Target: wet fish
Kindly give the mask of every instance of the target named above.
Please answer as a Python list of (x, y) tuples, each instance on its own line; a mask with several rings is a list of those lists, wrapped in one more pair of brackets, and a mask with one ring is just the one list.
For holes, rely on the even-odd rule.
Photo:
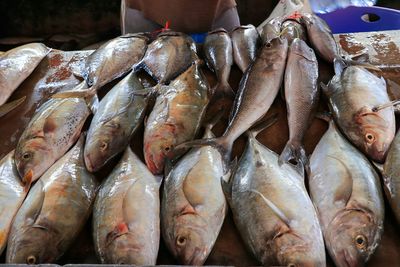
[(290, 46), (295, 38), (298, 38), (304, 41), (307, 41), (307, 35), (306, 30), (302, 24), (298, 21), (294, 19), (289, 19), (285, 21), (284, 21), (281, 26), (282, 30), (282, 38), (286, 38), (288, 41), (289, 46)]
[(236, 225), (246, 246), (261, 263), (266, 266), (326, 266), (325, 259), (325, 249), (321, 230), (316, 212), (305, 188), (303, 177), (289, 164), (279, 166), (277, 154), (270, 150), (255, 139), (255, 133), (249, 135), (248, 142), (240, 160), (232, 175), (230, 183), (224, 185)]
[[(221, 156), (217, 150), (209, 145), (201, 148), (194, 148), (183, 157), (174, 167), (165, 180), (163, 191), (163, 200), (161, 206), (161, 213), (162, 233), (167, 246), (174, 256), (184, 265), (194, 265), (198, 266), (204, 263), (211, 251), (218, 236), (223, 223), (227, 209), (227, 205), (224, 194), (221, 187), (220, 179), (223, 175), (223, 168)], [(215, 136), (211, 133), (212, 124), (206, 130), (204, 138), (211, 138)]]
[(142, 122), (148, 102), (148, 96), (135, 95), (136, 92), (145, 90), (135, 73), (131, 72), (122, 80), (109, 91), (99, 104), (98, 110), (92, 120), (88, 133), (84, 151), (84, 155), (86, 166), (90, 172), (95, 172), (105, 165), (109, 160), (122, 151), (129, 145), (130, 138)]
[(283, 19), (279, 17), (271, 20), (263, 26), (261, 33), (260, 31), (260, 35), (263, 44), (271, 42), (274, 39), (279, 37), (281, 32), (282, 20)]
[(229, 83), (229, 79), (232, 63), (233, 65), (233, 58), (232, 43), (231, 39), (229, 35), (225, 29), (220, 28), (213, 31), (209, 32), (204, 41), (203, 49), (208, 67), (214, 72), (217, 78), (217, 84), (212, 90), (215, 95), (213, 99), (217, 100), (225, 98), (230, 99), (234, 99), (234, 94), (231, 87)]
[(171, 31), (167, 31), (158, 35), (157, 39), (150, 43), (146, 52), (140, 64), (138, 65), (137, 69), (144, 68), (159, 84), (167, 84), (172, 80), (182, 73), (198, 59), (196, 52), (196, 46), (192, 38), (185, 34)]
[(199, 65), (195, 63), (167, 86), (162, 86), (153, 109), (147, 120), (144, 133), (144, 154), (146, 163), (148, 167), (153, 174), (160, 174), (163, 170), (166, 157), (170, 157), (174, 146), (193, 139), (196, 135), (209, 102), (209, 84), (200, 69)]
[(400, 133), (398, 133), (392, 143), (388, 151), (388, 154), (385, 162), (383, 166), (383, 171), (382, 173), (384, 185), (384, 189), (387, 199), (388, 199), (394, 214), (398, 222), (400, 223), (400, 198), (399, 194), (400, 188), (400, 174), (399, 161), (400, 151)]
[(331, 30), (324, 20), (314, 14), (303, 14), (301, 20), (306, 27), (308, 38), (312, 46), (315, 50), (319, 56), (328, 62), (333, 63), (335, 57), (341, 56), (339, 48), (336, 42), (333, 37)]
[(11, 226), (14, 217), (22, 203), (25, 198), (27, 191), (23, 189), (25, 188), (21, 181), (14, 162), (14, 150), (0, 160), (0, 255), (1, 255), (6, 246), (8, 236)]
[(317, 107), (319, 98), (318, 79), (318, 62), (314, 52), (303, 40), (296, 38), (290, 47), (287, 64), (285, 72), (285, 96), (289, 129), (289, 139), (279, 159), (280, 164), (288, 162), (292, 160), (299, 164), (299, 169), (303, 170), (303, 166), (308, 170), (308, 158), (304, 149), (303, 144), (304, 136), (312, 121), (314, 112)]
[(114, 264), (155, 265), (158, 253), (160, 234), (160, 227), (159, 218), (160, 210), (159, 189), (161, 181), (150, 173), (148, 169), (132, 151), (128, 146), (119, 164), (114, 169), (100, 189), (94, 205), (93, 228), (93, 233), (96, 252), (102, 263)]
[(250, 24), (248, 25), (243, 25), (235, 29), (231, 34), (232, 43), (233, 51), (233, 57), (236, 64), (241, 70), (244, 73), (248, 67), (254, 60), (256, 56), (258, 48), (260, 47), (261, 41), (260, 36), (255, 26)]
[(39, 43), (33, 43), (21, 46), (20, 46), (6, 52), (0, 56), (0, 106), (4, 104), (12, 94), (19, 86), (34, 70), (37, 66), (42, 60), (51, 50), (43, 44)]
[(75, 146), (52, 166), (32, 188), (23, 204), (17, 214), (13, 223), (7, 246), (6, 263), (26, 263), (30, 264), (53, 263), (62, 256), (82, 229), (91, 212), (91, 207), (94, 200), (97, 188), (97, 183), (94, 177), (85, 169), (83, 158), (83, 149), (84, 137), (82, 136)]
[(79, 137), (82, 128), (86, 120), (90, 113), (88, 106), (84, 99), (78, 98), (68, 98), (64, 99), (51, 99), (42, 105), (36, 112), (25, 129), (18, 142), (15, 152), (15, 161), (18, 171), (22, 178), (23, 183), (27, 185), (35, 181), (57, 160), (63, 156)]
[(375, 161), (380, 163), (384, 162), (389, 147), (395, 135), (395, 120), (393, 107), (389, 107), (375, 112), (372, 110), (377, 106), (390, 102), (386, 87), (386, 83), (384, 79), (376, 76), (363, 67), (351, 65), (346, 65), (340, 60), (335, 60), (335, 75), (327, 86), (323, 86), (322, 88), (329, 101), (333, 115), (339, 127), (346, 136), (353, 144), (370, 158)]
[(311, 197), (318, 212), (327, 248), (337, 267), (343, 267), (364, 266), (379, 244), (383, 230), (384, 206), (379, 178), (374, 169), (366, 158), (342, 136), (332, 121), (329, 128), (316, 147), (310, 159), (311, 174), (309, 180), (309, 186)]
[(0, 117), (4, 116), (5, 115), (19, 106), (25, 101), (26, 97), (26, 96), (23, 97), (13, 101), (11, 101), (0, 106)]

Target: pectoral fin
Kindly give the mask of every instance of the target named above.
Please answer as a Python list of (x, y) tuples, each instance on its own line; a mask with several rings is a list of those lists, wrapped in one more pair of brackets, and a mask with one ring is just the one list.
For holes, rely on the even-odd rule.
[(42, 181), (39, 180), (31, 191), (26, 200), (29, 201), (29, 209), (27, 213), (26, 214), (26, 219), (29, 220), (31, 225), (35, 225), (37, 222), (43, 206), (45, 196), (45, 192), (44, 190)]

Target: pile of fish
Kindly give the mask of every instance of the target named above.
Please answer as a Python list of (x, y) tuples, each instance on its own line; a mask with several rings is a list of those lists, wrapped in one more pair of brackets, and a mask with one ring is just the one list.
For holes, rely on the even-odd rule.
[[(373, 164), (381, 166), (385, 192), (396, 216), (400, 221), (399, 177), (400, 137), (395, 137), (395, 122), (394, 109), (387, 94), (385, 81), (372, 72), (377, 67), (343, 56), (325, 22), (313, 14), (296, 14), (286, 17), (276, 18), (265, 25), (260, 35), (253, 25), (242, 26), (229, 33), (222, 29), (209, 32), (202, 47), (205, 61), (218, 80), (212, 89), (203, 72), (197, 46), (187, 34), (163, 31), (155, 37), (148, 33), (130, 34), (118, 37), (105, 43), (85, 59), (77, 74), (84, 80), (78, 86), (57, 94), (39, 107), (21, 136), (15, 149), (0, 161), (0, 254), (7, 246), (6, 263), (55, 263), (66, 251), (92, 214), (93, 239), (97, 255), (102, 263), (117, 264), (156, 265), (161, 236), (172, 255), (182, 264), (201, 265), (206, 261), (216, 241), (229, 208), (246, 247), (261, 264), (285, 266), (326, 266), (325, 246), (336, 266), (363, 266), (378, 247), (383, 231), (384, 205), (379, 176)], [(4, 104), (12, 93), (50, 51), (41, 44), (30, 44), (10, 51), (0, 56), (0, 104)], [(255, 139), (258, 133), (276, 121), (276, 115), (264, 118), (282, 87), (287, 109), (289, 139), (280, 156)], [(332, 111), (328, 119), (330, 126), (310, 157), (305, 152), (303, 140), (319, 105), (321, 87)], [(143, 151), (145, 163), (130, 148), (130, 138), (144, 125)], [(228, 124), (223, 134), (217, 137), (211, 131), (232, 99), (233, 103)], [(335, 74), (327, 85), (319, 83), (319, 60), (325, 60), (334, 67)], [(246, 132), (248, 137), (246, 146), (240, 160), (230, 160), (234, 141)], [(232, 65), (237, 65), (243, 74), (236, 96), (228, 82)], [(120, 160), (100, 183), (93, 175), (122, 153)], [(147, 72), (157, 84), (153, 87), (145, 87), (138, 75), (139, 71)], [(97, 94), (103, 86), (119, 78), (119, 82), (99, 101)], [(219, 114), (205, 115), (212, 105), (220, 109)], [(16, 108), (20, 102), (9, 102), (3, 112)], [(203, 138), (194, 141), (205, 128)], [(87, 132), (83, 131), (85, 123), (89, 126)], [(86, 122), (93, 112), (91, 123)]]

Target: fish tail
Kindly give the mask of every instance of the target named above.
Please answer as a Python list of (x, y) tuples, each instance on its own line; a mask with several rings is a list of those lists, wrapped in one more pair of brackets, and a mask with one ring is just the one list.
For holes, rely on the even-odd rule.
[(233, 101), (235, 97), (235, 94), (230, 85), (227, 81), (223, 83), (218, 83), (212, 90), (212, 101), (211, 101), (215, 106), (217, 103), (220, 107), (224, 107), (229, 103)]
[(308, 174), (309, 172), (309, 160), (307, 156), (303, 146), (299, 143), (288, 142), (282, 152), (278, 160), (279, 165), (283, 165), (285, 163), (292, 163), (296, 169), (300, 174), (304, 174), (304, 168)]
[(26, 98), (26, 96), (23, 96), (23, 97), (16, 100), (12, 101), (8, 103), (6, 103), (0, 106), (0, 117), (4, 116), (5, 115), (16, 108), (24, 102)]

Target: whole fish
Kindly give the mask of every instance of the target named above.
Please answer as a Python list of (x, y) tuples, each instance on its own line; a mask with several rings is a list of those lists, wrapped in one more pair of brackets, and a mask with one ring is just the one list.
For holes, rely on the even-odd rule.
[(21, 46), (20, 46), (6, 52), (0, 56), (0, 106), (4, 104), (12, 94), (19, 86), (34, 70), (37, 66), (42, 60), (51, 50), (43, 44), (39, 43), (33, 43)]
[(380, 163), (384, 162), (389, 147), (395, 135), (395, 120), (393, 106), (377, 111), (373, 111), (376, 106), (390, 102), (386, 87), (386, 83), (383, 78), (379, 78), (361, 66), (346, 65), (340, 60), (335, 60), (335, 75), (327, 86), (322, 85), (322, 88), (329, 101), (333, 115), (340, 129), (353, 144), (370, 158), (375, 161)]
[(246, 131), (265, 115), (272, 104), (280, 88), (283, 79), (286, 61), (288, 47), (287, 40), (276, 38), (262, 47), (258, 56), (251, 66), (247, 70), (241, 81), (233, 106), (228, 126), (224, 133), (221, 137), (216, 138), (196, 140), (179, 145), (175, 150), (180, 150), (186, 147), (190, 147), (194, 145), (212, 145), (218, 148), (223, 155), (225, 166), (230, 160), (230, 156), (233, 143), (238, 137)]
[[(221, 187), (220, 179), (223, 174), (223, 168), (221, 155), (216, 149), (210, 146), (206, 146), (199, 148), (194, 148), (183, 157), (174, 167), (165, 180), (161, 208), (161, 213), (162, 233), (167, 246), (173, 255), (184, 265), (194, 265), (198, 266), (204, 263), (211, 251), (218, 236), (223, 223), (227, 209), (227, 205), (224, 194)], [(206, 130), (204, 138), (210, 138), (214, 137), (211, 131), (211, 124)]]
[(209, 84), (200, 69), (199, 65), (195, 63), (167, 86), (162, 86), (153, 109), (147, 120), (144, 133), (144, 154), (146, 163), (148, 167), (153, 174), (161, 174), (164, 168), (165, 159), (171, 156), (172, 151), (175, 146), (184, 142), (192, 140), (196, 135), (209, 102)]
[(15, 152), (15, 161), (18, 171), (22, 178), (23, 183), (28, 186), (35, 181), (57, 160), (63, 156), (76, 141), (86, 120), (90, 113), (88, 106), (85, 100), (80, 98), (67, 98), (65, 99), (51, 99), (42, 105), (36, 112), (30, 121), (19, 139)]
[(332, 121), (329, 128), (316, 147), (310, 159), (311, 174), (309, 180), (309, 187), (312, 199), (318, 213), (328, 251), (337, 266), (342, 267), (364, 266), (379, 244), (383, 230), (384, 206), (379, 178), (374, 169), (366, 158), (342, 136)]
[(388, 153), (386, 160), (383, 166), (383, 170), (382, 174), (383, 178), (385, 192), (387, 199), (388, 199), (394, 214), (398, 222), (400, 223), (400, 198), (399, 194), (400, 190), (400, 170), (399, 166), (400, 140), (400, 133), (397, 134), (390, 147)]
[(338, 46), (332, 34), (331, 30), (324, 20), (314, 14), (303, 14), (301, 21), (306, 25), (307, 35), (312, 47), (314, 48), (318, 55), (328, 62), (333, 63), (334, 59), (339, 56), (340, 58), (340, 51)]
[(232, 43), (231, 39), (229, 35), (225, 29), (219, 28), (208, 33), (206, 37), (204, 42), (203, 49), (208, 67), (214, 72), (217, 78), (217, 85), (212, 90), (215, 95), (214, 99), (217, 100), (223, 98), (229, 98), (233, 99), (234, 94), (230, 86), (229, 82), (229, 78), (233, 61)]
[(286, 38), (288, 41), (289, 47), (295, 39), (298, 38), (304, 41), (308, 40), (307, 39), (306, 29), (304, 27), (301, 23), (294, 19), (288, 19), (283, 22), (281, 27), (282, 29), (282, 38)]
[(141, 63), (138, 64), (137, 69), (142, 68), (146, 70), (158, 83), (163, 84), (168, 83), (186, 70), (191, 64), (197, 60), (196, 46), (192, 38), (185, 34), (171, 31), (167, 31), (158, 35), (157, 39), (150, 43)]
[(325, 267), (325, 249), (320, 226), (316, 212), (305, 187), (303, 178), (290, 164), (278, 165), (278, 155), (264, 146), (255, 139), (255, 134), (250, 134), (246, 147), (228, 184), (224, 185), (233, 215), (234, 221), (246, 246), (264, 266), (312, 266)]
[(86, 166), (90, 172), (95, 172), (105, 165), (109, 160), (122, 151), (129, 145), (130, 138), (142, 122), (148, 102), (148, 97), (139, 95), (135, 95), (135, 92), (145, 90), (135, 73), (131, 72), (122, 80), (109, 91), (99, 104), (98, 111), (94, 116), (90, 125), (85, 146), (84, 153), (85, 162)]
[(260, 35), (263, 44), (271, 42), (274, 39), (279, 37), (281, 32), (282, 21), (283, 19), (279, 17), (271, 20), (263, 26), (261, 33), (260, 31)]
[(0, 256), (6, 246), (8, 236), (11, 226), (14, 217), (22, 203), (25, 198), (27, 191), (23, 189), (25, 188), (21, 181), (14, 162), (14, 150), (0, 160)]
[(155, 265), (158, 253), (160, 237), (160, 206), (159, 189), (161, 181), (155, 177), (132, 151), (128, 147), (119, 163), (112, 172), (101, 187), (94, 205), (93, 226), (93, 232), (95, 249), (102, 263), (114, 264)]
[(25, 263), (30, 264), (53, 263), (62, 256), (83, 228), (87, 219), (91, 213), (91, 209), (95, 196), (97, 188), (97, 183), (94, 177), (85, 169), (83, 158), (83, 149), (84, 137), (82, 136), (73, 148), (53, 165), (32, 188), (23, 204), (19, 210), (13, 223), (7, 246), (6, 263)]
[(257, 51), (261, 43), (260, 36), (255, 26), (250, 24), (248, 25), (244, 25), (240, 26), (233, 30), (231, 34), (232, 43), (233, 51), (233, 57), (236, 64), (241, 70), (244, 73), (248, 67), (254, 60), (256, 57)]
[(285, 74), (285, 97), (287, 109), (287, 114), (289, 130), (289, 139), (279, 159), (280, 164), (289, 162), (290, 160), (294, 160), (298, 163), (301, 170), (305, 167), (308, 170), (308, 159), (303, 146), (304, 135), (308, 129), (313, 118), (313, 113), (317, 107), (319, 98), (318, 81), (318, 62), (314, 52), (303, 40), (296, 38), (293, 41), (289, 49), (288, 58)]

